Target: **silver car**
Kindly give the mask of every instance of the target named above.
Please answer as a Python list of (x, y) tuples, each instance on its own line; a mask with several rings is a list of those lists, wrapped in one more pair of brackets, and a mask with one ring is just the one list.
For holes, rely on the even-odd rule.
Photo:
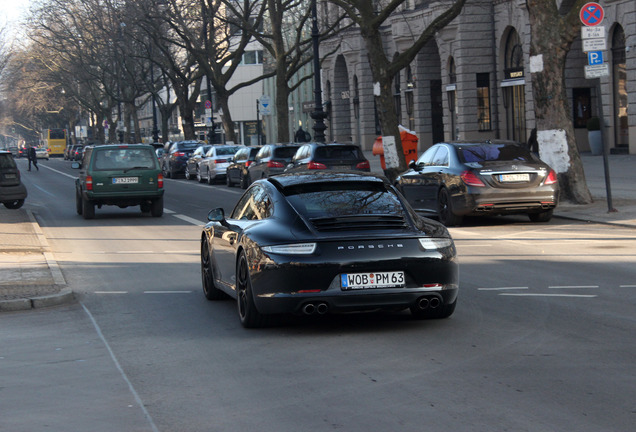
[(217, 181), (224, 180), (226, 175), (227, 167), (229, 166), (234, 155), (242, 146), (234, 145), (213, 145), (205, 154), (204, 158), (200, 160), (197, 172), (197, 181), (202, 182), (207, 181), (208, 184), (212, 184)]

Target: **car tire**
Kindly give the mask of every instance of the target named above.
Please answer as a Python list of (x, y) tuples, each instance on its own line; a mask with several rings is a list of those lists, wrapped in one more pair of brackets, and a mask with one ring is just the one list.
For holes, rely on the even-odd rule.
[(163, 197), (162, 197), (152, 201), (150, 208), (150, 212), (152, 217), (161, 217), (163, 214), (164, 208)]
[(210, 171), (208, 169), (207, 172), (207, 181), (208, 185), (213, 185), (214, 183), (214, 179), (211, 175)]
[(188, 168), (186, 167), (184, 175), (185, 175), (185, 179), (188, 180), (192, 180), (193, 178), (190, 173)]
[(85, 220), (86, 219), (93, 219), (95, 216), (95, 207), (94, 203), (90, 200), (88, 200), (82, 199), (82, 214)]
[(169, 167), (166, 167), (165, 163), (162, 167), (163, 174), (165, 178), (170, 178), (170, 172)]
[(210, 256), (209, 245), (206, 238), (204, 236), (201, 241), (201, 271), (203, 292), (206, 299), (211, 301), (224, 299), (227, 296), (223, 292), (216, 287), (214, 272)]
[(553, 211), (552, 209), (550, 210), (537, 213), (532, 213), (528, 214), (529, 218), (532, 222), (543, 223), (549, 222), (551, 219), (553, 215)]
[(232, 187), (233, 185), (232, 180), (231, 182), (230, 174), (228, 173), (226, 173), (226, 186), (228, 187)]
[(253, 297), (252, 287), (249, 272), (249, 265), (244, 251), (242, 251), (238, 261), (236, 273), (236, 283), (237, 305), (240, 322), (244, 328), (258, 328), (265, 326), (265, 317), (257, 309)]
[(24, 199), (19, 199), (17, 200), (7, 201), (3, 203), (6, 208), (9, 209), (18, 209), (23, 206), (23, 205), (25, 201)]
[(455, 226), (460, 224), (463, 218), (453, 213), (452, 203), (449, 191), (445, 188), (443, 188), (439, 191), (438, 198), (438, 214), (439, 220), (443, 225), (448, 226)]
[(196, 178), (199, 183), (203, 183), (204, 181), (203, 177), (202, 177), (199, 169), (197, 166), (197, 169)]
[(249, 173), (247, 175), (242, 177), (241, 182), (241, 188), (243, 189), (247, 189), (247, 188), (251, 182), (250, 176)]
[(77, 189), (76, 191), (76, 212), (78, 215), (82, 215), (83, 209), (82, 199), (81, 194)]

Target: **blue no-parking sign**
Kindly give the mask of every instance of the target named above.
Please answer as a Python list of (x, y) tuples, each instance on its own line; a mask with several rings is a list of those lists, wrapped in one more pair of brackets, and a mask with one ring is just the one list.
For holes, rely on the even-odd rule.
[(581, 8), (580, 13), (580, 18), (583, 24), (587, 26), (597, 26), (601, 24), (603, 20), (604, 16), (604, 11), (601, 5), (595, 2), (591, 2), (586, 4)]

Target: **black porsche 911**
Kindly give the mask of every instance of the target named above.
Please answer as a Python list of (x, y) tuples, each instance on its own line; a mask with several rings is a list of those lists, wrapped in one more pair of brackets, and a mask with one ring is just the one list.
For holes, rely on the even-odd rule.
[(559, 189), (556, 172), (523, 146), (514, 141), (488, 141), (474, 141), (439, 143), (426, 150), (417, 160), (409, 164), (409, 169), (397, 178), (396, 185), (416, 211), (431, 216), (437, 215), (445, 226), (460, 225), (464, 216), (527, 214), (532, 222), (549, 222), (559, 199)]
[(438, 222), (418, 216), (389, 182), (382, 177), (363, 173), (322, 171), (280, 175), (255, 182), (243, 195), (228, 217), (221, 208), (210, 211), (208, 217), (210, 222), (204, 227), (201, 240), (201, 264), (203, 291), (207, 299), (216, 300), (228, 296), (237, 299), (239, 318), (244, 327), (260, 327), (266, 324), (269, 314), (322, 314), (361, 311), (410, 309), (412, 315), (419, 319), (449, 317), (455, 310), (458, 292), (458, 268), (455, 245), (446, 228)]

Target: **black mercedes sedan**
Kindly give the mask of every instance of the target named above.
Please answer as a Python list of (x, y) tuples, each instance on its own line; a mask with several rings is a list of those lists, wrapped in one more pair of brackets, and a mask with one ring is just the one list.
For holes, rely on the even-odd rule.
[(436, 144), (424, 152), (417, 160), (409, 164), (409, 169), (397, 178), (395, 184), (415, 210), (429, 216), (438, 216), (440, 221), (447, 226), (459, 225), (465, 216), (520, 214), (527, 214), (532, 222), (549, 222), (560, 197), (556, 172), (525, 147), (513, 141), (492, 141), (481, 142), (452, 142)]
[(319, 171), (294, 174), (284, 174), (257, 181), (248, 188), (229, 215), (220, 208), (211, 211), (201, 236), (201, 268), (203, 291), (207, 300), (216, 300), (229, 296), (237, 300), (239, 318), (245, 328), (266, 326), (269, 317), (276, 314), (322, 315), (332, 313), (384, 310), (399, 311), (407, 309), (418, 319), (447, 318), (455, 311), (459, 280), (455, 245), (446, 228), (438, 222), (417, 215), (385, 178), (365, 173)]

